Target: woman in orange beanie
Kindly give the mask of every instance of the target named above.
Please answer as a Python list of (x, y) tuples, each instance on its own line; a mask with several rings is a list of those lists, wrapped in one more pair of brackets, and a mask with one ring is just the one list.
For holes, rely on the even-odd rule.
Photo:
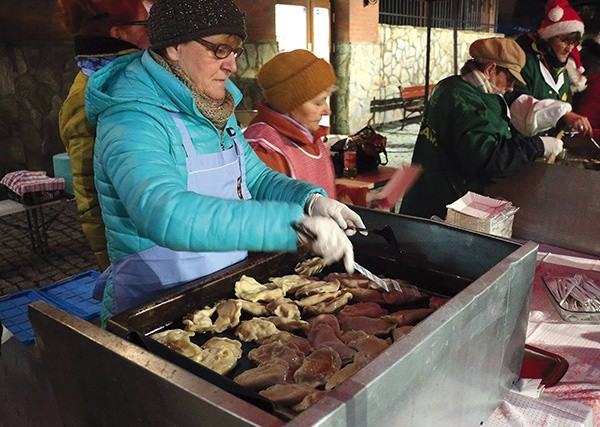
[(333, 68), (329, 63), (306, 50), (299, 49), (278, 54), (262, 66), (257, 77), (258, 83), (262, 90), (264, 99), (257, 104), (258, 113), (250, 123), (244, 134), (257, 154), (269, 167), (294, 178), (304, 180), (320, 186), (325, 189), (330, 197), (355, 204), (366, 205), (366, 189), (357, 189), (357, 194), (337, 194), (335, 183), (335, 172), (329, 152), (323, 141), (330, 128), (319, 124), (323, 117), (332, 114), (327, 100), (334, 91), (336, 78)]

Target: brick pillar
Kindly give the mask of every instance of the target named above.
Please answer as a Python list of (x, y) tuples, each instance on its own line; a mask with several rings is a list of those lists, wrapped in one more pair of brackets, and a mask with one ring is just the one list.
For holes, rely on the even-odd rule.
[(379, 61), (373, 61), (379, 58), (379, 28), (378, 24), (379, 8), (378, 3), (365, 6), (362, 0), (332, 0), (332, 13), (334, 13), (333, 36), (333, 49), (332, 62), (337, 74), (337, 84), (339, 89), (334, 95), (332, 102), (332, 108), (334, 116), (332, 122), (332, 132), (346, 134), (358, 131), (370, 118), (369, 104), (372, 97), (370, 93), (373, 77), (379, 75)]

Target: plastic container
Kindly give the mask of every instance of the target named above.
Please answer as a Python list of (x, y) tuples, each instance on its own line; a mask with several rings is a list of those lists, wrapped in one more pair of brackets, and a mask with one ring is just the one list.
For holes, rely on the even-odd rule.
[(552, 291), (552, 283), (557, 280), (573, 278), (578, 275), (582, 275), (593, 280), (596, 284), (600, 284), (600, 272), (562, 265), (549, 263), (541, 262), (538, 271), (550, 300), (552, 304), (562, 319), (568, 322), (579, 323), (600, 323), (600, 311), (594, 311), (574, 310), (570, 308), (565, 304), (561, 304), (560, 300)]
[(99, 315), (100, 307), (100, 302), (92, 297), (95, 282), (100, 274), (98, 271), (91, 270), (72, 277), (63, 281), (47, 285), (37, 291), (59, 307), (85, 320), (89, 320)]
[(64, 178), (65, 182), (65, 191), (72, 195), (74, 194), (73, 185), (73, 179), (71, 165), (71, 161), (67, 153), (60, 153), (53, 156), (53, 160), (54, 176)]
[(34, 333), (28, 317), (28, 305), (36, 301), (42, 300), (47, 302), (51, 302), (43, 297), (39, 292), (32, 290), (28, 290), (13, 294), (7, 297), (0, 299), (0, 318), (4, 327), (5, 327), (26, 346), (31, 345), (34, 341)]
[(58, 307), (84, 320), (91, 320), (99, 315), (100, 307), (100, 302), (92, 298), (92, 294), (96, 278), (101, 274), (97, 271), (91, 270), (59, 282), (50, 284), (38, 290), (29, 290), (16, 293), (0, 299), (0, 318), (5, 327), (26, 346), (31, 345), (35, 338), (28, 316), (28, 305), (36, 301), (42, 300)]
[(568, 322), (579, 323), (600, 323), (600, 311), (587, 311), (571, 310), (562, 306), (550, 289), (548, 281), (553, 279), (554, 276), (543, 276), (542, 280), (544, 284), (550, 300), (552, 304), (559, 314), (562, 319)]

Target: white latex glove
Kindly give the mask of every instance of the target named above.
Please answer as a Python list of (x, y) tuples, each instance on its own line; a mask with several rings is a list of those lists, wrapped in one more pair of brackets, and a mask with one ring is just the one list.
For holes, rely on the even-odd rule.
[(553, 137), (545, 136), (541, 137), (544, 147), (544, 157), (547, 158), (552, 156), (556, 157), (562, 152), (563, 148), (563, 141)]
[(300, 222), (299, 238), (301, 243), (306, 245), (317, 255), (323, 258), (326, 264), (329, 265), (341, 259), (342, 259), (346, 270), (350, 274), (354, 273), (354, 254), (352, 244), (342, 229), (336, 223), (332, 218), (321, 216), (303, 216)]
[[(335, 200), (324, 197), (317, 193), (308, 203), (307, 214), (312, 217), (318, 216), (331, 217), (343, 231), (349, 236), (353, 235), (357, 232), (354, 228), (365, 228), (363, 221), (357, 213), (353, 211), (344, 204)], [(354, 227), (351, 229), (347, 228), (349, 227)]]

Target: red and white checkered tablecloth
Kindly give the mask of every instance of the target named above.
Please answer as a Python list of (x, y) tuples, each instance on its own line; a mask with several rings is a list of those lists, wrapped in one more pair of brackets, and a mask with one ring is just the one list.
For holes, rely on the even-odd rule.
[(19, 196), (22, 196), (26, 193), (44, 191), (65, 190), (65, 182), (64, 178), (56, 178), (48, 177), (45, 171), (37, 171), (19, 170), (7, 174), (0, 180), (0, 184), (4, 185)]

